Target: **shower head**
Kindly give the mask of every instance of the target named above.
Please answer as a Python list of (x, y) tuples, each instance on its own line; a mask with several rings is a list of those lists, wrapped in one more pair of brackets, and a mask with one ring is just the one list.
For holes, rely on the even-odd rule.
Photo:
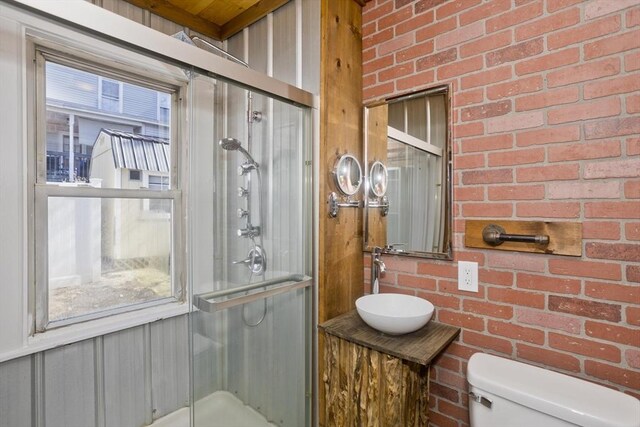
[(258, 168), (258, 164), (246, 150), (241, 146), (241, 142), (234, 138), (227, 137), (220, 140), (219, 144), (224, 150), (231, 151), (240, 151), (255, 168)]

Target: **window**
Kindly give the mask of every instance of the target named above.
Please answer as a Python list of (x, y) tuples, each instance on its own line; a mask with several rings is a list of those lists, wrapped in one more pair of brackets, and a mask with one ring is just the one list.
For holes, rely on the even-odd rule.
[[(135, 133), (136, 129), (144, 129), (145, 117), (123, 112), (121, 106), (127, 102), (135, 104), (140, 111), (159, 111), (158, 100), (164, 99), (168, 119), (181, 90), (178, 82), (156, 81), (144, 75), (138, 76), (36, 47), (37, 80), (44, 91), (36, 92), (36, 165), (34, 190), (35, 288), (35, 333), (70, 324), (124, 312), (182, 300), (183, 286), (178, 280), (182, 251), (177, 248), (181, 226), (181, 194), (177, 179), (178, 162), (176, 145), (177, 125), (167, 120), (163, 138)], [(127, 100), (127, 93), (153, 93), (154, 96)], [(145, 208), (162, 213), (150, 220)], [(52, 144), (60, 134), (60, 144)], [(146, 175), (148, 186), (141, 185)]]

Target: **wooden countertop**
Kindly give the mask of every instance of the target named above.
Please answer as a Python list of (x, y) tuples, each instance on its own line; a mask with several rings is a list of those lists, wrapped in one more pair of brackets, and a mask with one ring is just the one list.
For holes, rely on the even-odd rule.
[(329, 320), (318, 326), (324, 332), (346, 340), (396, 357), (423, 365), (427, 365), (459, 335), (460, 328), (431, 321), (426, 326), (415, 332), (398, 336), (388, 335), (373, 329), (361, 319), (356, 310), (349, 312)]

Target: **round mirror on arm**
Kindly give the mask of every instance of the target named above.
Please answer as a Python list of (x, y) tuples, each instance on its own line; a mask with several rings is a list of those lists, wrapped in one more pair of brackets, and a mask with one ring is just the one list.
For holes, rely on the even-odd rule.
[(383, 197), (386, 193), (387, 189), (388, 175), (386, 166), (380, 161), (375, 161), (372, 165), (370, 169), (370, 190), (373, 196), (378, 197)]
[(361, 167), (357, 159), (353, 156), (349, 154), (345, 154), (336, 161), (333, 172), (337, 187), (344, 195), (349, 196), (356, 194), (359, 189), (362, 182), (362, 172)]

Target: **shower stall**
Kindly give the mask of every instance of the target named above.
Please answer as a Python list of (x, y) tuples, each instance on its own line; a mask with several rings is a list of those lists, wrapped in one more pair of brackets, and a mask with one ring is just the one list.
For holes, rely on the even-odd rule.
[(311, 198), (312, 160), (309, 110), (281, 98), (276, 98), (197, 72), (191, 79), (191, 112), (192, 122), (190, 214), (192, 310), (190, 319), (191, 343), (192, 426), (310, 426), (312, 400), (311, 359), (312, 337), (312, 291)]

